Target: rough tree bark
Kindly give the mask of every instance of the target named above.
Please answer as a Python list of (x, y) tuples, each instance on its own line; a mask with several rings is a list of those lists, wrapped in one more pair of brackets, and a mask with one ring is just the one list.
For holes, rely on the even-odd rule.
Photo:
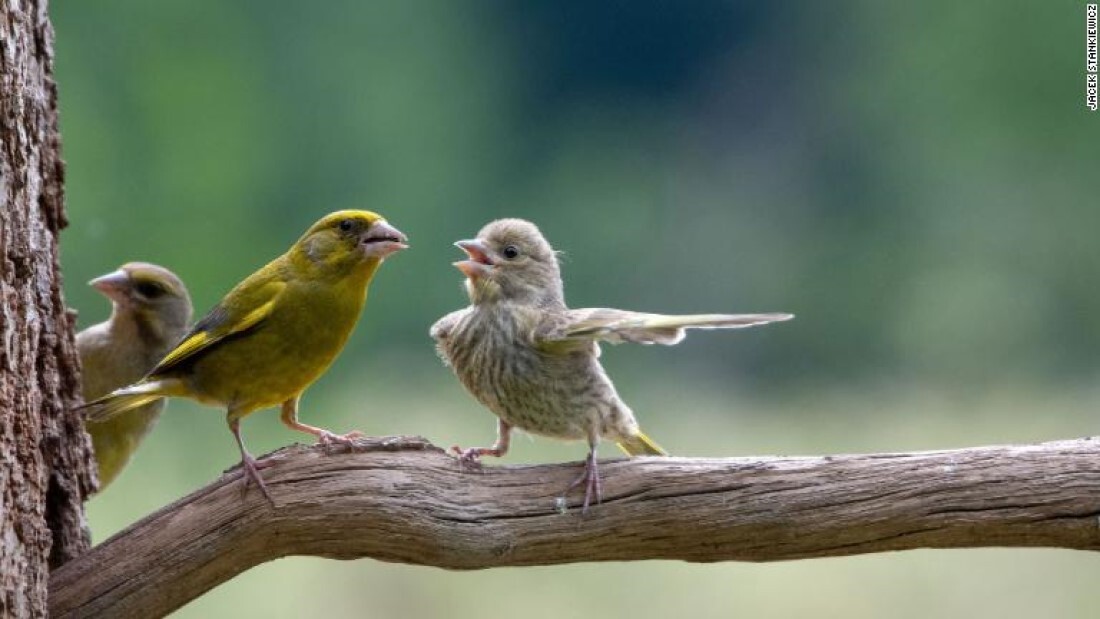
[(92, 486), (90, 448), (79, 417), (69, 412), (78, 395), (78, 363), (73, 342), (71, 321), (61, 296), (57, 246), (58, 234), (65, 224), (56, 88), (53, 78), (53, 31), (46, 13), (46, 0), (0, 0), (0, 221), (0, 616), (43, 616), (47, 607), (48, 568), (84, 552), (90, 543), (83, 526), (83, 501)]
[(694, 562), (787, 560), (911, 549), (1005, 546), (1100, 550), (1100, 440), (1089, 439), (1020, 446), (1004, 446), (905, 454), (710, 459), (644, 458), (603, 463), (604, 502), (582, 516), (575, 494), (568, 512), (554, 499), (576, 475), (580, 465), (486, 467), (480, 473), (461, 470), (454, 459), (419, 438), (363, 440), (357, 453), (326, 452), (323, 448), (290, 447), (275, 453), (264, 475), (276, 503), (273, 508), (254, 490), (242, 498), (238, 471), (153, 514), (54, 572), (50, 584), (52, 617), (119, 616), (162, 616), (254, 565), (289, 555), (312, 555), (340, 559), (365, 558), (459, 569), (541, 565), (588, 561), (674, 559)]

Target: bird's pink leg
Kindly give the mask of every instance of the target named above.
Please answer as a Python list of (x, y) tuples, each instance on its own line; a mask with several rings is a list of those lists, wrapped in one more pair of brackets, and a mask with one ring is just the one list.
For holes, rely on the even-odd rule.
[(567, 494), (574, 488), (583, 483), (585, 484), (585, 495), (582, 510), (582, 514), (587, 513), (593, 497), (596, 503), (602, 503), (602, 492), (601, 483), (598, 471), (598, 462), (596, 454), (598, 442), (590, 439), (590, 451), (585, 461), (585, 467), (583, 473), (572, 482), (568, 487), (565, 494)]
[(497, 430), (498, 435), (496, 440), (492, 447), (488, 448), (473, 448), (463, 449), (456, 445), (451, 447), (451, 451), (458, 455), (461, 463), (465, 465), (475, 466), (480, 464), (479, 460), (481, 456), (489, 455), (495, 457), (502, 457), (507, 453), (510, 443), (511, 426), (502, 420), (498, 419)]
[(273, 507), (275, 503), (268, 490), (259, 471), (273, 465), (275, 462), (259, 462), (247, 451), (240, 433), (240, 418), (230, 417), (228, 421), (228, 425), (236, 440), (241, 454), (243, 488), (242, 495), (246, 494), (250, 483), (255, 483), (268, 501)]
[(361, 438), (365, 435), (359, 431), (353, 431), (346, 434), (337, 434), (324, 429), (299, 422), (297, 417), (298, 403), (298, 397), (283, 402), (281, 409), (281, 421), (291, 429), (310, 434), (316, 437), (319, 445), (342, 444), (351, 447), (355, 447), (355, 439)]

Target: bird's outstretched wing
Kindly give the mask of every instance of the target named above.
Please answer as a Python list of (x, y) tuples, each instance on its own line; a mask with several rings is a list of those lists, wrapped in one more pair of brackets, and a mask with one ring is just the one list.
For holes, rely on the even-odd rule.
[(551, 345), (572, 342), (603, 341), (614, 344), (625, 342), (648, 344), (676, 345), (685, 337), (685, 331), (692, 328), (707, 329), (744, 328), (792, 319), (794, 315), (783, 313), (755, 314), (726, 314), (664, 315), (603, 308), (586, 308), (566, 311), (560, 318), (545, 326), (537, 336), (542, 343)]
[(271, 313), (279, 297), (286, 288), (286, 283), (279, 281), (258, 282), (253, 284), (247, 280), (231, 292), (201, 320), (194, 327), (157, 365), (147, 376), (151, 377), (161, 375), (177, 367), (182, 363), (209, 349), (218, 342), (228, 337), (258, 327)]

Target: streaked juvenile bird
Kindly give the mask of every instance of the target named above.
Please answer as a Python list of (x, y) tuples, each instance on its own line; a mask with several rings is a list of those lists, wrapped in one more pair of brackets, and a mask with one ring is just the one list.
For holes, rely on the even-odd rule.
[(464, 275), (471, 306), (444, 316), (430, 328), (440, 356), (472, 395), (498, 417), (497, 440), (491, 448), (453, 449), (465, 463), (476, 463), (481, 456), (502, 456), (508, 451), (511, 431), (515, 428), (539, 435), (566, 440), (586, 440), (590, 448), (583, 473), (566, 490), (585, 484), (583, 510), (602, 498), (596, 453), (601, 438), (614, 441), (629, 455), (668, 455), (642, 432), (631, 409), (623, 402), (599, 361), (599, 342), (677, 345), (688, 329), (742, 328), (792, 319), (791, 313), (747, 314), (663, 315), (602, 308), (569, 309), (565, 303), (557, 255), (535, 224), (519, 219), (501, 219), (484, 226), (475, 239), (455, 242), (469, 257), (454, 264)]
[(256, 410), (280, 405), (282, 422), (290, 428), (314, 435), (320, 443), (350, 443), (362, 433), (337, 434), (298, 421), (298, 404), (301, 393), (329, 367), (347, 341), (365, 305), (368, 285), (385, 257), (406, 247), (406, 236), (374, 212), (351, 210), (334, 212), (318, 221), (286, 252), (238, 284), (143, 379), (86, 405), (94, 424), (131, 409), (165, 397), (185, 397), (227, 409), (227, 423), (236, 440), (241, 455), (245, 486), (254, 481), (266, 498), (273, 502), (259, 471), (260, 465), (248, 452), (240, 435), (240, 419)]
[[(112, 313), (107, 321), (91, 326), (77, 334), (76, 343), (82, 367), (84, 401), (90, 401), (141, 379), (186, 333), (192, 313), (192, 304), (186, 287), (174, 273), (158, 265), (131, 261), (117, 270), (92, 280), (88, 283), (112, 302)], [(158, 399), (98, 423), (88, 422), (87, 429), (92, 438), (98, 473), (100, 493), (109, 486), (127, 464), (143, 439), (153, 427), (165, 404), (164, 399)]]

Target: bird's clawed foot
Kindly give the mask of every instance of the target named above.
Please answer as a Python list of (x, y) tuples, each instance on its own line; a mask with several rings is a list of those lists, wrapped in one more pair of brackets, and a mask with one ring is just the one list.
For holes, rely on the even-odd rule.
[(271, 460), (262, 461), (258, 461), (249, 454), (245, 454), (242, 458), (242, 498), (247, 495), (248, 487), (254, 483), (259, 489), (269, 503), (273, 506), (276, 505), (268, 490), (260, 472), (263, 469), (273, 466), (275, 462)]
[(501, 450), (493, 448), (473, 448), (463, 449), (457, 445), (451, 447), (450, 451), (458, 456), (458, 461), (463, 468), (472, 469), (479, 469), (481, 465), (480, 457), (486, 455), (500, 457), (502, 454)]
[[(598, 472), (598, 466), (595, 452), (591, 452), (586, 459), (584, 472), (570, 484), (566, 490), (565, 496), (574, 488), (583, 483), (585, 486), (585, 495), (582, 510), (582, 514), (586, 514), (594, 497), (596, 503), (602, 503), (602, 493), (601, 484)], [(563, 495), (562, 500), (566, 499)]]
[(317, 444), (322, 446), (333, 445), (342, 445), (354, 449), (356, 446), (355, 440), (365, 437), (365, 434), (359, 431), (352, 431), (345, 434), (338, 434), (325, 430), (320, 430), (317, 434)]

